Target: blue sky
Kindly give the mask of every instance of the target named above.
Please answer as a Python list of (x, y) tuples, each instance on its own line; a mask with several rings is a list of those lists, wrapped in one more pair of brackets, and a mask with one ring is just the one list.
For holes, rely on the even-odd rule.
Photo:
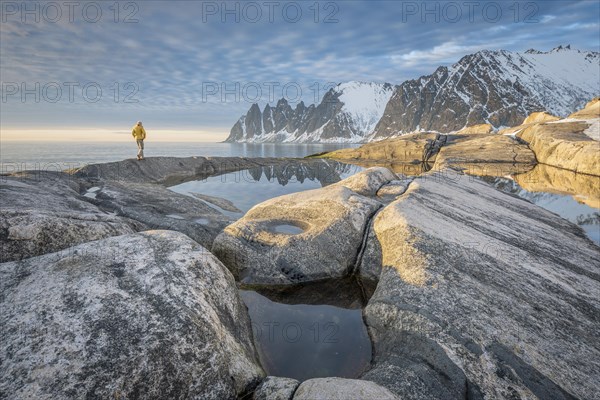
[[(146, 126), (158, 129), (196, 129), (225, 135), (236, 120), (255, 100), (263, 106), (269, 99), (269, 86), (275, 98), (302, 99), (309, 104), (317, 101), (330, 84), (352, 80), (399, 83), (434, 71), (437, 66), (451, 64), (464, 55), (483, 49), (500, 49), (524, 51), (530, 48), (548, 50), (560, 44), (600, 52), (600, 1), (483, 2), (319, 1), (238, 2), (160, 1), (117, 2), (119, 13), (115, 14), (114, 1), (99, 1), (70, 9), (61, 2), (29, 2), (31, 13), (23, 13), (22, 2), (2, 2), (0, 33), (0, 76), (3, 94), (0, 113), (2, 129), (97, 128), (115, 129), (143, 119)], [(224, 83), (232, 92), (223, 98), (221, 89)], [(31, 91), (22, 102), (23, 84)], [(125, 102), (128, 93), (137, 103)], [(97, 95), (97, 88), (102, 89), (102, 96)]]

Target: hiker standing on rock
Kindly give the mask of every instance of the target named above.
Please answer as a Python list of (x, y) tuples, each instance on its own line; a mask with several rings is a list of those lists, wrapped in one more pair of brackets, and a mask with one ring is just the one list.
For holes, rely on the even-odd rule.
[(146, 132), (143, 126), (141, 121), (138, 121), (136, 125), (133, 127), (132, 131), (132, 135), (135, 139), (138, 147), (137, 159), (140, 160), (144, 160), (144, 156), (143, 152), (144, 146), (144, 142), (143, 142), (146, 137)]

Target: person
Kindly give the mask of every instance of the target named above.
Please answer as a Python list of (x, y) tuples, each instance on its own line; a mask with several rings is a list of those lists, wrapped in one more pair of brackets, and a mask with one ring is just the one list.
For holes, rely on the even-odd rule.
[(138, 147), (137, 160), (144, 160), (144, 152), (143, 154), (144, 146), (144, 140), (146, 137), (146, 132), (143, 126), (141, 121), (138, 121), (132, 130), (132, 135), (135, 139)]

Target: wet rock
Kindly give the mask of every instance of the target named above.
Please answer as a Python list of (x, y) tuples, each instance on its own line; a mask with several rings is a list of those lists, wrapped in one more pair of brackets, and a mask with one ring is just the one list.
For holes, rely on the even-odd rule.
[(263, 375), (252, 345), (250, 322), (245, 308), (239, 297), (233, 277), (213, 255), (183, 234), (169, 231), (150, 231), (86, 243), (61, 252), (0, 265), (0, 323), (2, 327), (0, 378), (0, 397), (17, 399), (34, 398), (62, 399), (83, 398), (144, 398), (149, 399), (182, 398), (221, 399), (234, 398), (251, 390)]
[(299, 386), (300, 382), (294, 379), (281, 377), (268, 376), (258, 387), (254, 393), (253, 400), (291, 400), (296, 389)]
[(145, 225), (129, 218), (122, 218), (103, 211), (80, 194), (84, 187), (79, 180), (64, 173), (38, 173), (32, 171), (11, 176), (2, 176), (0, 183), (0, 196), (2, 200), (0, 211), (0, 262), (22, 259), (61, 250), (74, 245), (111, 236), (131, 233), (145, 228)]
[(414, 179), (405, 193), (378, 213), (373, 222), (374, 235), (381, 249), (381, 268), (377, 287), (364, 312), (374, 346), (373, 368), (360, 377), (373, 381), (406, 399), (491, 398), (593, 398), (600, 389), (595, 377), (600, 371), (596, 362), (598, 351), (596, 333), (600, 328), (600, 254), (597, 247), (586, 238), (579, 227), (531, 203), (498, 191), (484, 183), (466, 176), (441, 173), (430, 173)]
[(396, 400), (400, 399), (387, 389), (372, 382), (364, 380), (347, 379), (339, 378), (317, 378), (302, 382), (296, 391), (293, 398), (295, 400), (345, 400), (350, 399), (373, 400)]
[[(374, 168), (362, 172), (337, 184), (323, 188), (278, 197), (264, 202), (252, 208), (244, 217), (227, 227), (214, 241), (213, 251), (241, 282), (248, 284), (290, 284), (345, 276), (353, 270), (369, 219), (381, 205), (379, 201), (357, 193), (374, 194), (385, 181), (396, 177), (382, 168)], [(302, 232), (293, 234), (277, 232), (280, 225), (298, 227)]]

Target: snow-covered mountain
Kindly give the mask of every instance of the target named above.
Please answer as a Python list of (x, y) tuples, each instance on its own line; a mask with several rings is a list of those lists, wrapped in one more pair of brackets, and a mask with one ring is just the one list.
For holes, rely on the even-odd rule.
[(399, 85), (350, 82), (341, 84), (327, 92), (319, 105), (306, 106), (300, 102), (294, 110), (285, 100), (280, 100), (275, 107), (266, 106), (262, 113), (255, 103), (245, 116), (241, 117), (232, 129), (227, 141), (266, 142), (361, 142), (380, 139), (420, 130), (451, 132), (473, 124), (489, 123), (495, 127), (519, 125), (526, 116), (535, 111), (544, 111), (563, 117), (582, 107), (592, 98), (600, 94), (600, 53), (573, 49), (560, 46), (546, 53), (532, 49), (523, 53), (485, 50), (466, 56), (450, 67), (439, 67), (433, 74), (406, 81)]
[(563, 117), (584, 106), (586, 102), (598, 95), (600, 88), (600, 53), (575, 50), (568, 46), (556, 48), (549, 52), (529, 50), (524, 53), (504, 51), (482, 51), (466, 56), (450, 67), (439, 67), (433, 74), (407, 81), (396, 87), (382, 118), (369, 138), (383, 138), (422, 129), (449, 132), (474, 124), (489, 123), (495, 127), (519, 125), (528, 114), (537, 111), (544, 111)]
[(301, 143), (312, 142), (358, 142), (363, 140), (366, 132), (372, 132), (382, 116), (385, 108), (393, 92), (393, 87), (389, 84), (385, 84), (354, 82), (340, 84), (326, 92), (320, 104), (306, 107), (302, 101), (293, 109), (284, 98), (279, 100), (276, 106), (272, 107), (267, 104), (261, 113), (257, 104), (253, 104), (247, 114), (241, 117), (231, 130), (227, 142), (297, 142)]

